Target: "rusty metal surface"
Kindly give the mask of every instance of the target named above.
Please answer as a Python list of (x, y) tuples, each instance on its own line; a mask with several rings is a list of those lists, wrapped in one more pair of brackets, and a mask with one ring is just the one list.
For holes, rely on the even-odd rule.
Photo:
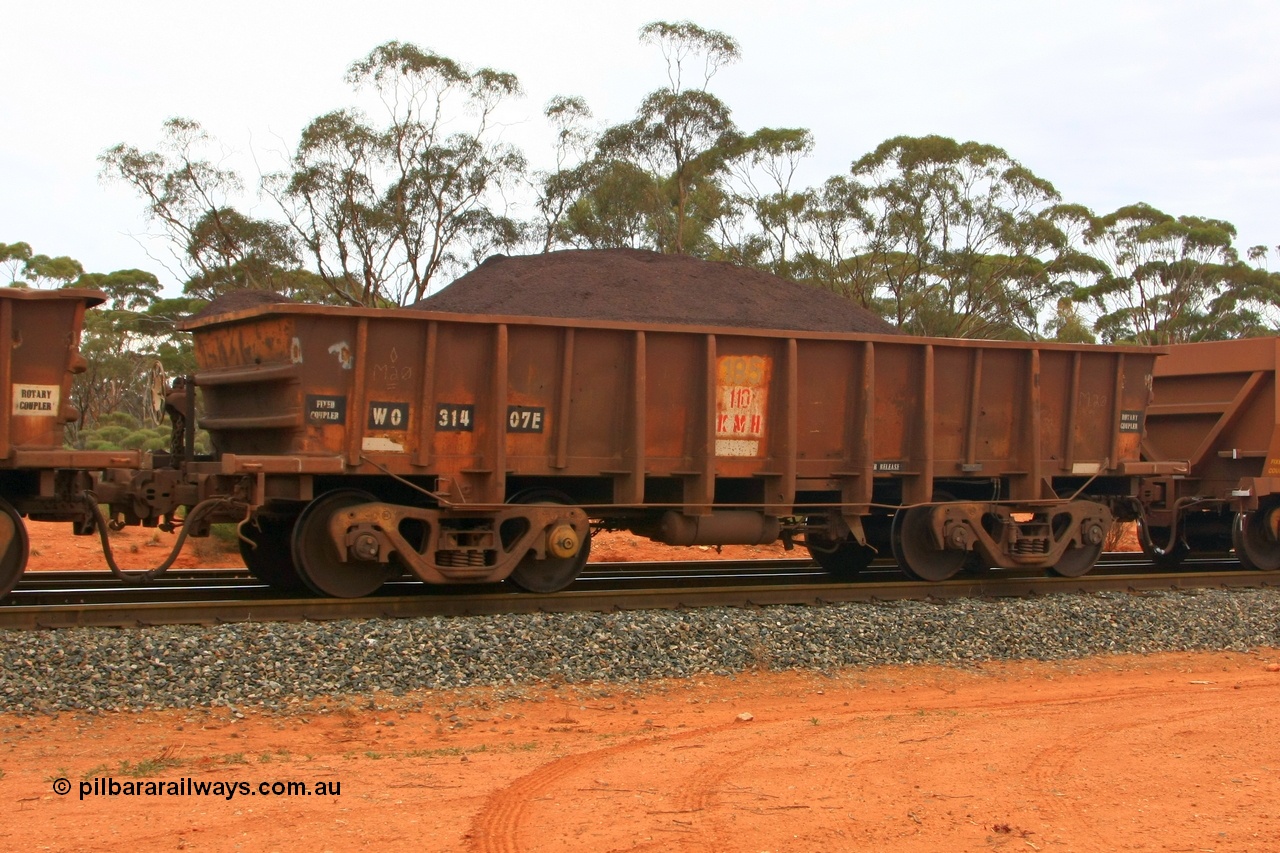
[(1253, 494), (1274, 492), (1272, 477), (1280, 477), (1280, 412), (1277, 408), (1276, 372), (1280, 341), (1277, 337), (1176, 345), (1156, 362), (1153, 390), (1156, 398), (1148, 413), (1144, 452), (1150, 460), (1186, 460), (1188, 482), (1178, 486), (1184, 492), (1230, 500), (1234, 491), (1254, 485), (1250, 481), (1261, 478)]
[(659, 326), (296, 305), (271, 305), (187, 323), (193, 331), (207, 418), (216, 449), (237, 458), (270, 456), (339, 461), (347, 473), (417, 477), (438, 487), (444, 502), (500, 504), (509, 497), (509, 481), (552, 478), (601, 482), (582, 502), (598, 506), (674, 506), (693, 516), (727, 503), (761, 508), (767, 515), (787, 515), (801, 492), (826, 492), (848, 508), (871, 504), (876, 481), (899, 480), (905, 502), (931, 501), (936, 479), (1007, 480), (1012, 500), (1042, 500), (1086, 477), (1118, 473), (1140, 461), (1139, 444), (1156, 349)]
[(0, 467), (16, 467), (12, 452), (57, 450), (63, 446), (63, 426), (80, 415), (69, 400), (73, 375), (85, 371), (87, 364), (79, 351), (85, 309), (105, 301), (105, 294), (94, 290), (36, 290), (0, 287), (0, 384)]

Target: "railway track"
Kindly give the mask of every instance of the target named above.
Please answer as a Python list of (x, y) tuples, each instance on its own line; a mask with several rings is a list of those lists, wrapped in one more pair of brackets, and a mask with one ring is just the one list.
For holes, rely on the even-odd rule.
[(180, 570), (147, 585), (126, 586), (104, 572), (45, 572), (29, 575), (0, 606), (0, 628), (133, 627), (154, 625), (382, 618), (729, 606), (812, 605), (852, 601), (933, 600), (980, 597), (1018, 597), (1108, 591), (1135, 592), (1178, 589), (1280, 586), (1280, 573), (1244, 570), (1232, 559), (1190, 561), (1179, 570), (1154, 571), (1147, 561), (1113, 554), (1084, 578), (1056, 578), (1036, 574), (998, 571), (936, 583), (907, 581), (890, 561), (874, 564), (853, 582), (834, 582), (808, 559), (642, 563), (597, 563), (567, 590), (546, 596), (512, 591), (496, 585), (445, 589), (407, 580), (390, 582), (378, 595), (360, 599), (286, 598), (239, 569)]

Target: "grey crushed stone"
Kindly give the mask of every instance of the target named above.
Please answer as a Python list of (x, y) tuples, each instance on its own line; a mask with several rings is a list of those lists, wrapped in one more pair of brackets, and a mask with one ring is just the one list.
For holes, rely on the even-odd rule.
[(248, 624), (0, 633), (0, 700), (5, 710), (20, 713), (222, 706), (285, 709), (324, 697), (492, 686), (535, 686), (542, 683), (630, 682), (761, 669), (831, 672), (843, 668), (909, 664), (969, 665), (991, 660), (1062, 660), (1101, 654), (1209, 650), (1240, 651), (1280, 646), (1280, 592), (1267, 590), (1209, 590), (1135, 595), (1116, 593), (1053, 596), (1034, 600), (976, 600), (689, 610), (423, 618), (410, 620)]

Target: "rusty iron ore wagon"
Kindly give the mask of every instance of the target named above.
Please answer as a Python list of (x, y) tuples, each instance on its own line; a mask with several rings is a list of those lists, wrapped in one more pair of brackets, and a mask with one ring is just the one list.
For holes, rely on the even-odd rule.
[(1280, 358), (1280, 338), (1253, 339), (1174, 345), (1157, 361), (1154, 381), (1155, 403), (1149, 410), (1143, 446), (1145, 458), (1158, 462), (1185, 461), (1175, 475), (1145, 478), (1140, 485), (1144, 505), (1143, 546), (1158, 562), (1175, 565), (1191, 553), (1234, 550), (1243, 565), (1270, 571), (1280, 569), (1280, 399), (1277, 395), (1276, 376)]
[[(249, 568), (272, 584), (339, 596), (364, 596), (406, 570), (429, 584), (510, 581), (530, 591), (554, 591), (573, 581), (587, 559), (592, 528), (626, 529), (675, 546), (802, 541), (827, 570), (848, 576), (889, 550), (909, 576), (940, 581), (969, 566), (1040, 567), (1075, 577), (1092, 568), (1114, 517), (1136, 518), (1135, 477), (1169, 469), (1139, 458), (1156, 349), (1080, 346), (449, 314), (395, 309), (351, 309), (289, 303), (267, 305), (192, 321), (203, 419), (216, 451), (214, 458), (103, 476), (97, 492), (121, 521), (147, 523), (149, 514), (217, 496), (232, 498), (250, 514), (242, 550)], [(207, 515), (207, 521), (236, 517), (226, 506)]]
[(22, 515), (38, 520), (60, 520), (83, 517), (83, 503), (77, 495), (91, 486), (91, 472), (114, 467), (139, 468), (144, 461), (138, 451), (75, 451), (64, 448), (64, 427), (81, 416), (71, 400), (72, 378), (89, 367), (79, 349), (85, 310), (106, 301), (101, 291), (72, 289), (46, 291), (0, 287), (0, 340), (7, 344), (0, 347), (0, 467), (0, 596), (12, 589), (26, 567), (29, 546)]

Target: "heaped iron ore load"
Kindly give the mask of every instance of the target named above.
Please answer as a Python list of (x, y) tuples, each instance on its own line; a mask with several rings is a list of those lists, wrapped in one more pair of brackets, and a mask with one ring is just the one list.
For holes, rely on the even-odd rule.
[(897, 334), (897, 329), (870, 311), (834, 293), (749, 268), (636, 249), (560, 251), (528, 256), (494, 256), (435, 294), (415, 304), (414, 308), (471, 315), (532, 316), (605, 321), (886, 334)]
[(1243, 564), (1270, 571), (1280, 569), (1280, 401), (1275, 379), (1280, 358), (1280, 338), (1252, 339), (1175, 345), (1157, 362), (1154, 381), (1155, 403), (1148, 412), (1148, 431), (1143, 444), (1145, 458), (1158, 462), (1183, 461), (1179, 474), (1143, 480), (1142, 495), (1147, 509), (1143, 527), (1143, 546), (1158, 562), (1172, 566), (1194, 553), (1221, 552), (1233, 548)]

